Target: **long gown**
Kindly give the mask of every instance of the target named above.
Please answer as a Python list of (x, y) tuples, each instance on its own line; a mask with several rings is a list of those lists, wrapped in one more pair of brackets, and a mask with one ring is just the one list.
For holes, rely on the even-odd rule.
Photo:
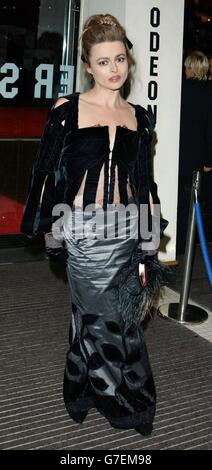
[[(85, 165), (78, 192), (73, 205), (71, 214), (62, 227), (62, 231), (68, 254), (67, 267), (72, 309), (69, 340), (70, 346), (67, 356), (64, 378), (64, 399), (67, 410), (73, 420), (83, 422), (89, 410), (94, 407), (107, 419), (114, 428), (129, 429), (148, 423), (152, 423), (155, 415), (156, 396), (155, 387), (145, 342), (142, 326), (138, 329), (126, 328), (117, 293), (117, 276), (130, 261), (133, 250), (138, 242), (135, 236), (138, 222), (136, 212), (131, 211), (126, 213), (120, 203), (120, 193), (125, 196), (125, 206), (135, 202), (130, 180), (125, 181), (126, 189), (124, 194), (122, 182), (126, 178), (120, 163), (124, 163), (125, 167), (132, 165), (136, 158), (138, 142), (138, 132), (121, 126), (117, 126), (115, 135), (113, 149), (111, 145), (108, 126), (93, 126), (82, 128), (77, 127), (67, 140), (63, 156), (68, 177), (71, 182), (72, 163), (80, 156), (75, 154), (78, 139), (80, 139), (82, 154), (89, 151), (89, 141), (92, 140), (92, 148), (96, 148), (95, 158), (100, 154), (100, 163), (97, 171), (91, 156), (87, 170)], [(96, 216), (107, 213), (105, 202), (110, 204), (110, 216), (106, 222), (104, 216), (99, 218), (97, 231), (94, 231), (95, 236), (86, 236), (82, 228), (86, 227), (89, 234), (93, 233), (93, 226), (96, 230)], [(84, 211), (85, 200), (95, 205)], [(115, 229), (115, 236), (105, 236), (105, 226), (108, 234)], [(86, 137), (86, 151), (83, 144), (84, 137)], [(125, 223), (117, 222), (125, 218)], [(125, 224), (130, 228), (127, 232)], [(94, 184), (96, 189), (92, 193)], [(89, 197), (85, 197), (86, 190)], [(100, 232), (104, 236), (98, 236)]]

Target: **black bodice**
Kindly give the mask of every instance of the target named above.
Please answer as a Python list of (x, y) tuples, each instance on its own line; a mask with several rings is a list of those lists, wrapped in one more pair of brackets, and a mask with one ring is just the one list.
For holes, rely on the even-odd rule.
[(149, 204), (149, 193), (151, 193), (154, 204), (160, 202), (157, 193), (157, 186), (153, 179), (150, 146), (151, 135), (154, 128), (154, 122), (151, 114), (139, 105), (129, 104), (135, 108), (135, 116), (137, 120), (137, 130), (131, 130), (117, 125), (111, 161), (109, 166), (110, 143), (108, 126), (93, 126), (82, 128), (78, 128), (78, 108), (79, 92), (65, 97), (69, 100), (56, 108), (52, 108), (49, 112), (46, 124), (35, 163), (32, 169), (28, 190), (28, 195), (21, 225), (21, 231), (29, 235), (34, 235), (39, 232), (47, 232), (51, 230), (52, 220), (52, 210), (56, 204), (61, 203), (72, 205), (84, 178), (83, 199), (83, 207), (96, 202), (97, 189), (101, 171), (104, 165), (103, 198), (102, 204), (105, 209), (107, 204), (113, 202), (115, 182), (118, 186), (120, 204), (128, 205), (128, 186), (137, 204)]

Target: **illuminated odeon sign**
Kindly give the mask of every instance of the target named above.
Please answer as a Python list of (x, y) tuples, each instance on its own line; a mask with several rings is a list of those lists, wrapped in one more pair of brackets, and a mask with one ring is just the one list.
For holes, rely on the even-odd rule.
[[(36, 82), (34, 86), (34, 98), (44, 98), (52, 98), (53, 94), (54, 64), (41, 64), (35, 68), (35, 72), (34, 74)], [(10, 99), (14, 98), (18, 94), (19, 90), (18, 86), (14, 86), (19, 78), (21, 67), (20, 70), (15, 63), (6, 63), (0, 67), (0, 73), (5, 75), (0, 81), (0, 94), (3, 98)], [(59, 71), (60, 69), (60, 77), (59, 86), (58, 97), (62, 96), (65, 94), (70, 94), (73, 92), (73, 88), (74, 66), (70, 65), (61, 65)]]
[(148, 106), (152, 111), (156, 121), (157, 115), (157, 104), (155, 104), (158, 96), (158, 83), (154, 77), (158, 77), (158, 62), (159, 58), (157, 54), (160, 48), (160, 35), (156, 28), (158, 28), (160, 24), (160, 12), (159, 8), (153, 7), (150, 12), (150, 26), (155, 29), (150, 31), (150, 63), (149, 70), (150, 80), (148, 84), (148, 99), (152, 102)]

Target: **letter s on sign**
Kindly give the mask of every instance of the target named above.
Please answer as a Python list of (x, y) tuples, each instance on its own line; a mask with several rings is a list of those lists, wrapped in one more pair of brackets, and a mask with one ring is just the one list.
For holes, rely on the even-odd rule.
[(0, 73), (6, 74), (7, 72), (11, 70), (12, 72), (12, 76), (8, 76), (4, 78), (0, 81), (0, 94), (5, 98), (14, 98), (18, 93), (18, 88), (14, 87), (12, 87), (10, 91), (7, 91), (7, 85), (16, 82), (17, 79), (18, 81), (19, 75), (19, 70), (15, 63), (5, 63), (0, 69)]

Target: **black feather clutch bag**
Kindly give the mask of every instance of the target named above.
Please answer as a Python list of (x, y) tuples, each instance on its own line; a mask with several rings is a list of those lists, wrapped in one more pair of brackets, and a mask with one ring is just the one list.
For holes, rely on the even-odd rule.
[(166, 266), (157, 260), (155, 256), (150, 256), (140, 263), (144, 262), (146, 271), (146, 287), (142, 286), (139, 278), (138, 265), (138, 261), (136, 264), (132, 259), (130, 264), (124, 267), (117, 277), (117, 289), (116, 294), (117, 294), (123, 318), (127, 328), (132, 326), (134, 327), (138, 327), (150, 311), (155, 297), (161, 287), (167, 282), (170, 271)]

